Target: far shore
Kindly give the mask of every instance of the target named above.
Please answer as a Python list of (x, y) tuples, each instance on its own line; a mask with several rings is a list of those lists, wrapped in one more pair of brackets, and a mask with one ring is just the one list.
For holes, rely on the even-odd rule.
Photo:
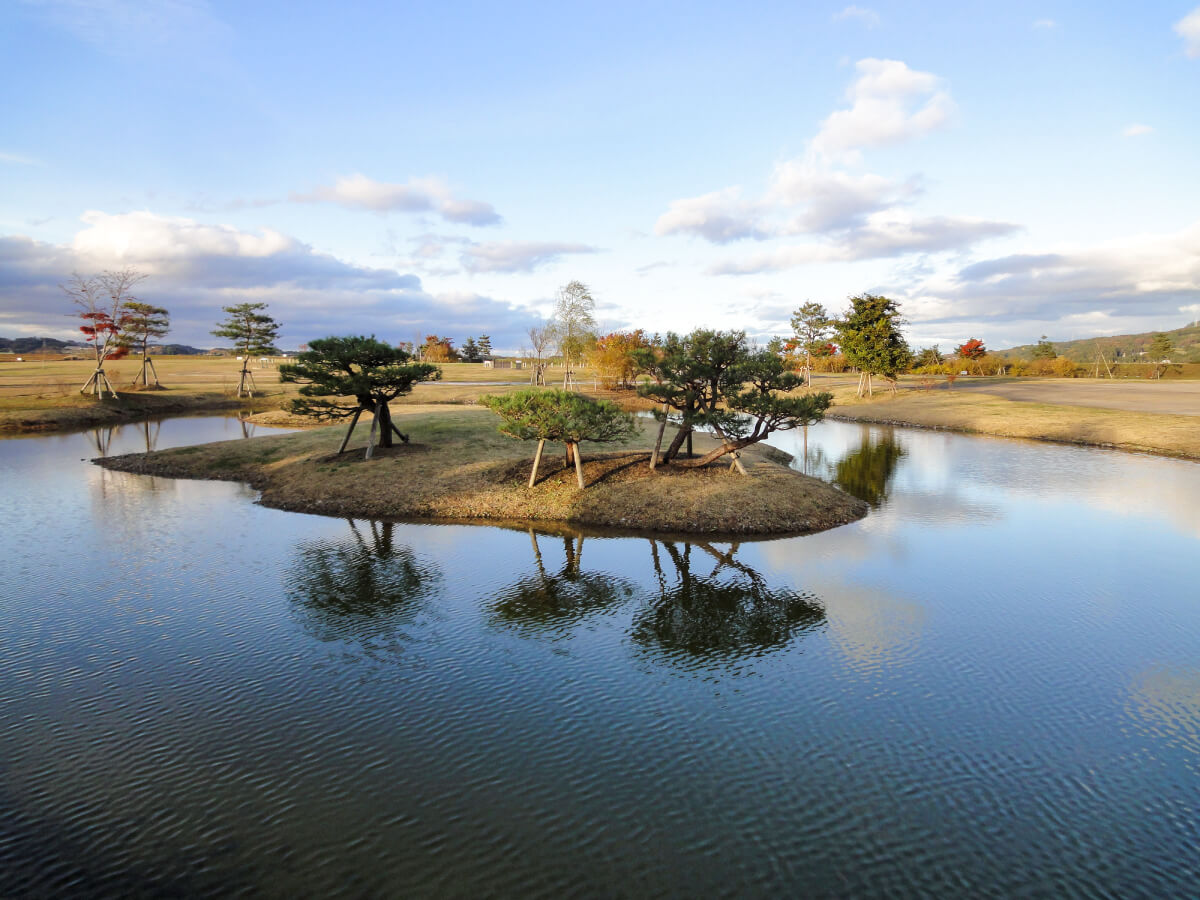
[[(1011, 380), (999, 380), (992, 386), (987, 378), (976, 378), (965, 386), (922, 388), (915, 380), (903, 379), (898, 394), (877, 390), (874, 398), (856, 398), (852, 387), (843, 386), (835, 389), (836, 402), (828, 414), (831, 419), (908, 426), (1099, 447), (1200, 460), (1200, 415), (1139, 411), (1126, 408), (1106, 408), (1094, 404), (1103, 401), (1104, 384), (1077, 384), (1085, 380), (1025, 380), (1019, 385), (1022, 397), (1045, 397), (1044, 401), (1010, 399), (998, 391), (1010, 388)], [(1118, 384), (1120, 405), (1130, 407), (1140, 392), (1146, 399), (1146, 408), (1154, 409), (1156, 383)], [(1169, 409), (1188, 402), (1188, 395), (1172, 396)], [(1085, 396), (1089, 405), (1070, 405), (1076, 394)]]
[[(856, 375), (816, 375), (815, 388), (836, 394), (830, 418), (1095, 446), (1200, 460), (1200, 382), (984, 377), (960, 378), (950, 387), (939, 377), (902, 376), (898, 396), (883, 388), (872, 398), (855, 398)], [(122, 392), (119, 400), (96, 401), (77, 392), (93, 364), (83, 361), (31, 364), (19, 371), (14, 363), (0, 367), (0, 435), (113, 425), (166, 416), (234, 412), (268, 423), (312, 428), (313, 422), (288, 416), (282, 409), (295, 387), (279, 383), (274, 368), (254, 370), (260, 389), (252, 400), (232, 395), (237, 373), (237, 361), (217, 358), (173, 357), (158, 361), (166, 390)], [(412, 394), (392, 404), (397, 413), (422, 410), (474, 408), (480, 395), (525, 387), (529, 374), (520, 370), (484, 369), (481, 365), (460, 363), (444, 365), (444, 382), (418, 385)], [(612, 400), (632, 410), (649, 408), (631, 391), (597, 391), (585, 371), (586, 393)], [(118, 388), (134, 376), (136, 360), (120, 362)]]

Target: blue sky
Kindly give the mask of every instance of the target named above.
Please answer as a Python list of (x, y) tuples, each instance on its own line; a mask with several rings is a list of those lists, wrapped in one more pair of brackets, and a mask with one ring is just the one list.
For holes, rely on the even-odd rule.
[(790, 311), (809, 298), (840, 312), (850, 294), (878, 291), (901, 300), (913, 344), (950, 346), (977, 335), (991, 346), (1172, 327), (1200, 318), (1200, 105), (1200, 6), (1184, 3), (860, 4), (479, 4), (395, 5), (203, 2), (194, 0), (19, 0), (0, 9), (0, 335), (72, 335), (69, 305), (57, 286), (71, 274), (134, 264), (149, 275), (141, 296), (173, 310), (176, 340), (208, 347), (221, 305), (261, 299), (282, 322), (285, 347), (328, 333), (368, 332), (398, 342), (432, 331), (461, 340), (486, 331), (498, 348), (517, 350), (527, 329), (545, 318), (558, 286), (576, 278), (592, 286), (604, 328), (741, 327), (758, 336), (786, 333)]

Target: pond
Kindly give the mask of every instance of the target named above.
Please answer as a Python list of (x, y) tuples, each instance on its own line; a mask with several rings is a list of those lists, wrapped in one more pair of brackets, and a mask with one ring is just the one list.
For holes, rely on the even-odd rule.
[(2, 576), (0, 606), (0, 895), (269, 893), (275, 895), (740, 895), (766, 893), (913, 896), (1109, 895), (1191, 896), (1200, 878), (1200, 468), (1193, 463), (1100, 450), (828, 422), (778, 441), (802, 467), (871, 503), (867, 519), (817, 536), (736, 544), (499, 528), (348, 521), (264, 509), (245, 485), (152, 478), (102, 470), (84, 461), (98, 455), (243, 437), (245, 424), (224, 418), (174, 420), (73, 434), (0, 441)]

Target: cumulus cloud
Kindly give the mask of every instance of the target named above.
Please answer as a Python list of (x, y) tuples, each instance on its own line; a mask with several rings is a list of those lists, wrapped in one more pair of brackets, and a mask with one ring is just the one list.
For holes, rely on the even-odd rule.
[(1124, 128), (1122, 134), (1126, 137), (1136, 137), (1153, 133), (1154, 128), (1145, 124), (1135, 123)]
[(476, 273), (487, 272), (531, 272), (540, 267), (556, 262), (565, 255), (596, 253), (597, 249), (587, 245), (575, 243), (509, 241), (473, 243), (462, 251), (460, 258), (463, 267), (468, 271)]
[(943, 126), (953, 114), (955, 105), (940, 78), (930, 73), (913, 70), (901, 61), (867, 58), (856, 63), (857, 77), (846, 92), (851, 107), (834, 112), (824, 120), (811, 146), (817, 153), (830, 158), (858, 159), (860, 149), (893, 144), (921, 136)]
[(325, 202), (353, 209), (364, 209), (377, 212), (434, 212), (448, 222), (481, 226), (498, 225), (502, 220), (490, 203), (456, 197), (448, 184), (440, 178), (412, 178), (402, 184), (376, 181), (360, 173), (336, 178), (333, 185), (322, 185), (308, 192), (294, 192), (288, 198), (294, 202)]
[(847, 92), (853, 105), (828, 117), (803, 156), (776, 164), (761, 197), (746, 200), (740, 188), (732, 187), (672, 202), (655, 224), (658, 235), (691, 235), (721, 246), (744, 240), (763, 242), (802, 235), (818, 239), (757, 253), (748, 258), (718, 263), (709, 271), (720, 274), (746, 274), (785, 269), (809, 263), (889, 257), (910, 253), (961, 249), (980, 240), (1014, 232), (1015, 224), (960, 217), (914, 217), (906, 209), (923, 191), (919, 175), (903, 180), (850, 170), (861, 147), (892, 142), (919, 135), (943, 123), (954, 106), (937, 76), (909, 69), (903, 62), (869, 59), (858, 62), (857, 76)]
[(745, 275), (780, 271), (812, 263), (841, 262), (894, 257), (917, 252), (932, 253), (965, 248), (986, 239), (1010, 234), (1020, 229), (1016, 225), (966, 217), (915, 217), (902, 210), (893, 209), (870, 214), (863, 223), (840, 233), (835, 240), (785, 246), (737, 260), (731, 260), (716, 264), (709, 269), (710, 274), (727, 275)]
[(655, 233), (660, 235), (679, 234), (693, 234), (714, 243), (723, 244), (747, 238), (761, 239), (770, 236), (770, 231), (760, 222), (761, 206), (742, 201), (740, 188), (732, 187), (699, 196), (672, 201), (667, 212), (660, 217), (655, 226)]
[(1057, 321), (1072, 319), (1077, 329), (1086, 328), (1088, 333), (1115, 333), (1124, 329), (1144, 330), (1170, 316), (1186, 317), (1188, 310), (1200, 300), (1200, 221), (1176, 233), (1129, 236), (1088, 246), (1062, 248), (1046, 253), (1013, 255), (976, 262), (950, 274), (934, 276), (914, 284), (906, 292), (906, 311), (914, 323), (960, 322)]
[(1200, 8), (1199, 6), (1186, 15), (1173, 26), (1175, 32), (1185, 41), (1185, 52), (1189, 58), (1200, 58)]
[(879, 26), (881, 21), (879, 14), (872, 9), (851, 5), (844, 8), (832, 17), (835, 22), (855, 20), (859, 22), (868, 28), (874, 28)]
[(496, 347), (517, 347), (524, 331), (541, 317), (526, 308), (478, 294), (443, 297), (428, 293), (417, 276), (387, 268), (374, 268), (343, 261), (277, 231), (246, 232), (229, 226), (139, 212), (115, 215), (89, 211), (83, 218), (84, 228), (66, 245), (40, 242), (24, 236), (0, 237), (0, 334), (42, 334), (67, 337), (77, 334), (66, 299), (58, 287), (73, 271), (90, 272), (131, 264), (149, 275), (142, 292), (144, 299), (172, 310), (172, 340), (204, 347), (218, 343), (209, 333), (225, 305), (247, 301), (268, 302), (272, 314), (283, 323), (283, 346), (292, 346), (322, 334), (373, 333), (386, 340), (411, 340), (418, 332), (457, 335), (486, 331)]

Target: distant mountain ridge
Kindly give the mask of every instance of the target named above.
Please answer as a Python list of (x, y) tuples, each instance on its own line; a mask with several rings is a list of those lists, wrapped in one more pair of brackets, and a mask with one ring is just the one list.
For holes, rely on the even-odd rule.
[[(32, 337), (6, 338), (0, 337), (0, 352), (9, 351), (19, 354), (32, 354), (45, 348), (47, 352), (60, 353), (76, 352), (90, 349), (89, 345), (82, 341), (68, 341), (46, 337)], [(150, 349), (151, 353), (162, 355), (191, 355), (204, 354), (209, 351), (180, 344), (155, 345), (151, 344)]]
[[(1058, 354), (1074, 361), (1087, 363), (1095, 360), (1101, 351), (1108, 361), (1136, 362), (1144, 360), (1141, 354), (1147, 350), (1154, 335), (1161, 333), (1169, 337), (1175, 349), (1172, 355), (1172, 362), (1200, 362), (1200, 321), (1172, 330), (1061, 341), (1051, 341)], [(997, 355), (1015, 358), (1031, 358), (1037, 344), (1026, 344), (1011, 348), (994, 351)]]

